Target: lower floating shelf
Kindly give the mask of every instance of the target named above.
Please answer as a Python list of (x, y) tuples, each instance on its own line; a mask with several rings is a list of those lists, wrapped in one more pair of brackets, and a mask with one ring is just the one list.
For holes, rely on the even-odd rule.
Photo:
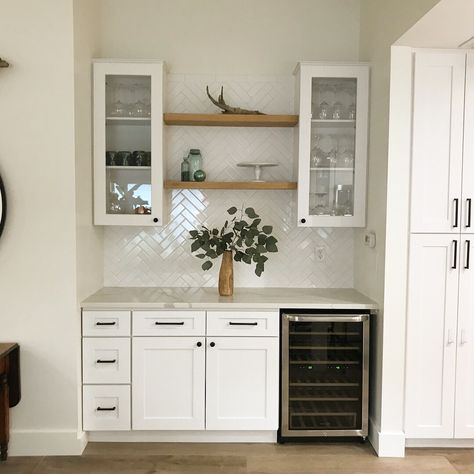
[(166, 180), (164, 184), (165, 189), (212, 189), (257, 190), (293, 190), (297, 188), (297, 182), (281, 181), (266, 181), (262, 182), (248, 181), (224, 181), (184, 182), (180, 181)]

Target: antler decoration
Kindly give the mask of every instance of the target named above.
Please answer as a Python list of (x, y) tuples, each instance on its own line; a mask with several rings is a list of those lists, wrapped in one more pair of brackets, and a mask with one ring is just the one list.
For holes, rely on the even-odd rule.
[(222, 113), (233, 114), (244, 114), (265, 115), (261, 112), (256, 110), (249, 110), (238, 107), (233, 107), (226, 104), (224, 100), (223, 91), (223, 86), (221, 87), (221, 91), (219, 97), (218, 95), (218, 100), (215, 100), (210, 94), (208, 85), (206, 87), (206, 91), (209, 98), (213, 104), (222, 109)]
[(1, 58), (0, 59), (0, 68), (6, 68), (10, 66), (10, 64), (6, 61)]

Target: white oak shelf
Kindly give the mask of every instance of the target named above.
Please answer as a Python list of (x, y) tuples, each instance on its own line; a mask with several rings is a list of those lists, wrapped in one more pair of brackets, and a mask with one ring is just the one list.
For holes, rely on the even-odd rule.
[(243, 181), (211, 181), (197, 182), (191, 181), (187, 182), (170, 180), (166, 180), (164, 184), (165, 189), (212, 189), (259, 190), (292, 190), (297, 188), (297, 183), (288, 181), (267, 181), (263, 182), (249, 181), (241, 182)]

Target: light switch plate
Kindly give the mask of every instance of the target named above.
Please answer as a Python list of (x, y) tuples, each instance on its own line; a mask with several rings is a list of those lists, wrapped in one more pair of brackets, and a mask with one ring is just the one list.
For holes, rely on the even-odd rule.
[(368, 246), (370, 248), (375, 248), (376, 244), (376, 234), (373, 232), (366, 232), (364, 236), (364, 245)]

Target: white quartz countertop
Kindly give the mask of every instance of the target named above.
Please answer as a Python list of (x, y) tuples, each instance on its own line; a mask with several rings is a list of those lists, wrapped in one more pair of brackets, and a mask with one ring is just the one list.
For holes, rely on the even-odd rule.
[(104, 287), (83, 301), (81, 306), (85, 309), (198, 309), (277, 309), (281, 308), (290, 309), (378, 309), (378, 304), (354, 289), (278, 288), (235, 288), (233, 297), (220, 297), (217, 288), (168, 288), (146, 287)]

